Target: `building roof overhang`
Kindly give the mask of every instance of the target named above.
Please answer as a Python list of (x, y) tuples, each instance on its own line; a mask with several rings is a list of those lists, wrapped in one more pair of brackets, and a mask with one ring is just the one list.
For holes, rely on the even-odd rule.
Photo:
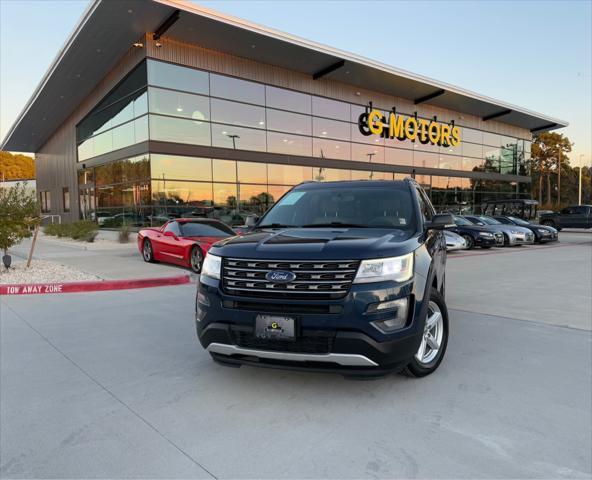
[(42, 79), (39, 85), (2, 142), (1, 150), (36, 152), (116, 64), (132, 45), (148, 32), (157, 32), (164, 24), (166, 35), (188, 43), (292, 70), (310, 75), (313, 79), (326, 78), (365, 89), (413, 100), (417, 104), (425, 102), (435, 106), (481, 117), (485, 121), (494, 120), (529, 130), (534, 133), (568, 126), (567, 122), (544, 115), (416, 74), (395, 68), (369, 59), (312, 42), (179, 0), (94, 0), (84, 13), (80, 21)]

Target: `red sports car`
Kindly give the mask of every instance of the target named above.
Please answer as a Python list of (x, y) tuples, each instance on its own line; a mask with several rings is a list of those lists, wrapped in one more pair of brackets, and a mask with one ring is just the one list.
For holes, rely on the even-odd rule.
[(170, 220), (158, 228), (146, 228), (139, 231), (137, 239), (139, 250), (145, 262), (166, 262), (189, 267), (196, 273), (200, 272), (204, 257), (212, 244), (223, 238), (237, 235), (230, 227), (220, 221), (209, 219), (178, 218)]

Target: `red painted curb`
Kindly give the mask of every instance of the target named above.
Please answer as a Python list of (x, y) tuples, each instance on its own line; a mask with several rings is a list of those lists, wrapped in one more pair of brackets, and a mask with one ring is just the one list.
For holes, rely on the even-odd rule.
[(152, 287), (177, 285), (190, 283), (190, 276), (185, 274), (171, 277), (135, 279), (94, 281), (62, 283), (32, 284), (22, 284), (0, 285), (0, 295), (50, 294), (84, 292), (115, 290), (146, 288)]

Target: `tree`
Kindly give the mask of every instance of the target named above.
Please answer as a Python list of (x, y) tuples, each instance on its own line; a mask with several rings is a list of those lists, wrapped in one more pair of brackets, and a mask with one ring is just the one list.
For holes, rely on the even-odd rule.
[[(534, 136), (531, 151), (531, 174), (533, 181), (533, 195), (538, 194), (539, 204), (550, 207), (553, 203), (552, 192), (553, 194), (553, 184), (557, 185), (556, 178), (554, 178), (559, 171), (559, 166), (561, 163), (561, 173), (562, 175), (569, 170), (569, 161), (567, 155), (571, 150), (572, 145), (568, 137), (556, 132), (544, 132)], [(546, 201), (543, 201), (544, 193), (546, 193)], [(563, 192), (563, 185), (561, 189)]]
[(39, 207), (34, 194), (27, 191), (25, 184), (19, 183), (9, 188), (0, 188), (0, 248), (7, 256), (7, 250), (11, 247), (17, 244), (24, 238), (30, 236), (30, 230), (39, 220)]
[(35, 177), (35, 166), (33, 158), (20, 154), (15, 155), (6, 151), (0, 151), (0, 181), (34, 179)]

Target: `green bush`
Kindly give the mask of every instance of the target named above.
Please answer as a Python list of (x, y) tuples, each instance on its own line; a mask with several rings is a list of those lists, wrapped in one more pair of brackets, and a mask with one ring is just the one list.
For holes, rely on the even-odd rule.
[(44, 227), (44, 231), (46, 235), (57, 236), (58, 238), (67, 237), (77, 240), (87, 242), (93, 242), (98, 233), (98, 228), (97, 224), (91, 221), (83, 220), (83, 221), (61, 224), (51, 224)]
[(131, 227), (127, 224), (125, 223), (120, 226), (118, 233), (118, 239), (120, 243), (128, 243), (130, 239)]

